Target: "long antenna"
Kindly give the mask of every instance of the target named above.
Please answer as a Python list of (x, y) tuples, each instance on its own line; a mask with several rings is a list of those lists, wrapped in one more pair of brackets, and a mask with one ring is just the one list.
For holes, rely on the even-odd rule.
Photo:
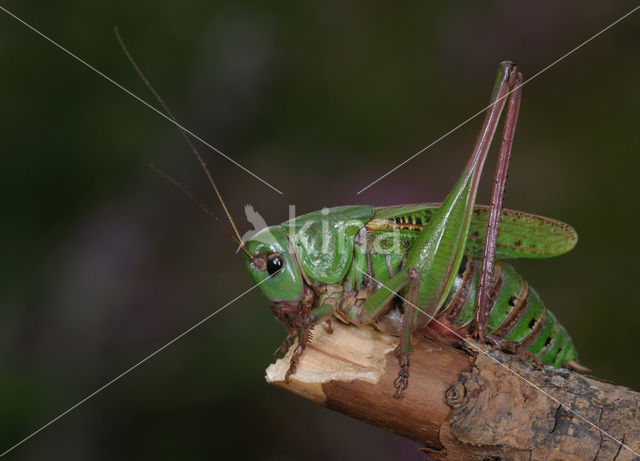
[(211, 218), (212, 218), (231, 240), (238, 245), (249, 258), (253, 258), (244, 246), (220, 220), (205, 204), (198, 199), (180, 183), (174, 178), (154, 165), (150, 163), (149, 167), (166, 180), (172, 184), (182, 192), (207, 214)]
[(177, 125), (182, 135), (190, 147), (196, 157), (207, 177), (216, 194), (235, 233), (240, 246), (243, 246), (242, 238), (228, 209), (203, 159), (198, 151), (185, 131), (180, 125), (172, 112), (164, 101), (156, 91), (144, 74), (131, 55), (123, 41), (120, 35), (117, 27), (114, 27), (114, 31), (123, 51), (134, 68), (144, 83), (161, 105), (165, 111)]

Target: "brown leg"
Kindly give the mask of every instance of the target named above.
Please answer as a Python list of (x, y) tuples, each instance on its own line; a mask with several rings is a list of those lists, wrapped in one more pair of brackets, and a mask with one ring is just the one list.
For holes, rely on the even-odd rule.
[(394, 398), (398, 399), (402, 399), (404, 395), (404, 390), (408, 387), (409, 365), (409, 357), (408, 353), (401, 351), (400, 345), (396, 350), (396, 355), (399, 361), (400, 370), (397, 377), (394, 381), (394, 386), (396, 390), (394, 394)]
[(592, 371), (592, 370), (578, 363), (576, 360), (572, 359), (565, 364), (565, 368), (576, 371), (582, 373), (588, 373)]
[(413, 268), (409, 268), (407, 274), (407, 279), (410, 283), (409, 293), (406, 299), (410, 302), (405, 302), (405, 314), (404, 314), (402, 331), (399, 344), (394, 353), (398, 358), (400, 369), (397, 377), (394, 382), (395, 391), (394, 398), (402, 400), (404, 391), (408, 387), (409, 367), (409, 355), (414, 321), (417, 310), (419, 290), (420, 281), (418, 272)]
[(283, 357), (286, 353), (294, 341), (297, 336), (297, 332), (295, 331), (287, 336), (283, 341), (282, 344), (278, 347), (274, 353), (274, 359), (278, 359)]
[(289, 382), (288, 381), (290, 376), (296, 372), (297, 367), (300, 357), (304, 351), (305, 348), (312, 336), (309, 328), (302, 328), (298, 334), (298, 344), (293, 353), (290, 361), (290, 365), (285, 375), (285, 381)]
[(489, 312), (489, 301), (492, 283), (496, 243), (509, 161), (515, 132), (522, 91), (521, 87), (523, 82), (522, 75), (515, 68), (510, 86), (512, 92), (509, 97), (509, 104), (505, 122), (503, 135), (493, 187), (487, 231), (486, 236), (483, 261), (476, 304), (475, 319), (477, 336), (481, 343), (485, 341), (487, 329)]
[(325, 329), (329, 334), (333, 333), (331, 318), (327, 318), (333, 311), (333, 306), (328, 304), (323, 304), (322, 306), (312, 309), (298, 324), (298, 329), (289, 335), (298, 338), (298, 344), (294, 350), (291, 359), (290, 366), (285, 375), (285, 380), (288, 380), (289, 376), (295, 373), (299, 360), (307, 344), (311, 340), (312, 336), (311, 331), (315, 325), (323, 319), (327, 322)]
[(538, 369), (542, 369), (544, 365), (540, 358), (520, 345), (519, 343), (512, 341), (505, 340), (496, 336), (492, 335), (488, 335), (485, 339), (489, 342), (495, 347), (507, 352), (517, 355), (522, 358), (526, 360), (533, 361)]

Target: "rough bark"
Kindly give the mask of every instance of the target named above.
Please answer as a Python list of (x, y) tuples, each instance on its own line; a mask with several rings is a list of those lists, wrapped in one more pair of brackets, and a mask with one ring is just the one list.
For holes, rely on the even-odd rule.
[[(463, 351), (435, 343), (417, 335), (412, 345), (409, 386), (402, 401), (393, 398), (393, 382), (399, 370), (393, 353), (398, 340), (373, 330), (342, 325), (334, 323), (334, 334), (327, 334), (322, 327), (315, 328), (313, 339), (300, 360), (297, 373), (286, 383), (284, 378), (295, 343), (286, 356), (267, 367), (266, 378), (270, 383), (327, 407), (422, 443), (424, 451), (435, 459), (468, 460), (506, 459), (523, 460), (537, 459), (554, 460), (623, 460), (640, 459), (634, 452), (640, 452), (640, 395), (632, 390), (573, 372), (546, 367), (540, 370), (516, 357), (477, 345), (485, 352)], [(580, 415), (628, 447), (624, 447), (584, 420)]]

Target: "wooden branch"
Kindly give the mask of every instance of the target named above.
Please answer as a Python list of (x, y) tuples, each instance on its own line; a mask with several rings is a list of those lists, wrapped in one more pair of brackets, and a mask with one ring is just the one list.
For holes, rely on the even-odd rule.
[(270, 383), (327, 407), (424, 444), (423, 450), (435, 459), (468, 460), (501, 459), (519, 460), (542, 459), (555, 460), (614, 459), (623, 460), (638, 459), (636, 455), (554, 401), (552, 396), (636, 452), (640, 452), (640, 393), (563, 369), (559, 370), (548, 367), (539, 370), (515, 357), (481, 346), (490, 356), (462, 351), (427, 340), (417, 334), (412, 346), (409, 385), (402, 400), (393, 399), (393, 383), (398, 371), (397, 361), (392, 353), (398, 340), (370, 329), (347, 326), (334, 321), (334, 334), (328, 334), (321, 325), (314, 329), (311, 343), (303, 354), (296, 373), (288, 383), (283, 380), (295, 343), (285, 357), (266, 368), (266, 379)]

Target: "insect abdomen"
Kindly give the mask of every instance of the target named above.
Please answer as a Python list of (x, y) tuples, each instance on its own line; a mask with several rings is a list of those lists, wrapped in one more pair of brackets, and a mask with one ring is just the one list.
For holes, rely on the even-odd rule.
[[(570, 360), (578, 358), (570, 337), (565, 329), (545, 306), (539, 296), (509, 264), (497, 263), (490, 300), (490, 310), (488, 322), (488, 334), (517, 343), (540, 358), (546, 364), (561, 368)], [(461, 268), (451, 293), (438, 317), (443, 317), (457, 327), (471, 327), (475, 317), (475, 300), (481, 264), (479, 260), (469, 258)]]
[[(511, 266), (498, 261), (495, 266), (493, 286), (490, 295), (490, 308), (487, 333), (518, 344), (537, 356), (546, 364), (561, 368), (569, 361), (577, 358), (577, 353), (566, 330), (546, 307), (536, 291), (531, 288)], [(463, 331), (471, 332), (474, 326), (477, 290), (482, 262), (478, 259), (465, 256), (452, 287), (451, 292), (437, 316)], [(373, 238), (379, 238), (381, 231), (373, 232), (369, 231), (366, 238), (357, 239), (355, 260), (359, 261), (359, 271), (366, 271), (379, 282), (385, 283), (404, 266), (403, 254), (371, 251)], [(384, 240), (378, 240), (377, 245), (386, 251), (388, 243)], [(364, 279), (354, 285), (359, 288)], [(393, 236), (389, 235), (389, 242), (393, 241)], [(368, 245), (360, 246), (366, 240)], [(404, 246), (409, 242), (402, 240)], [(404, 221), (416, 221), (415, 218)], [(394, 324), (394, 329), (400, 327)]]

